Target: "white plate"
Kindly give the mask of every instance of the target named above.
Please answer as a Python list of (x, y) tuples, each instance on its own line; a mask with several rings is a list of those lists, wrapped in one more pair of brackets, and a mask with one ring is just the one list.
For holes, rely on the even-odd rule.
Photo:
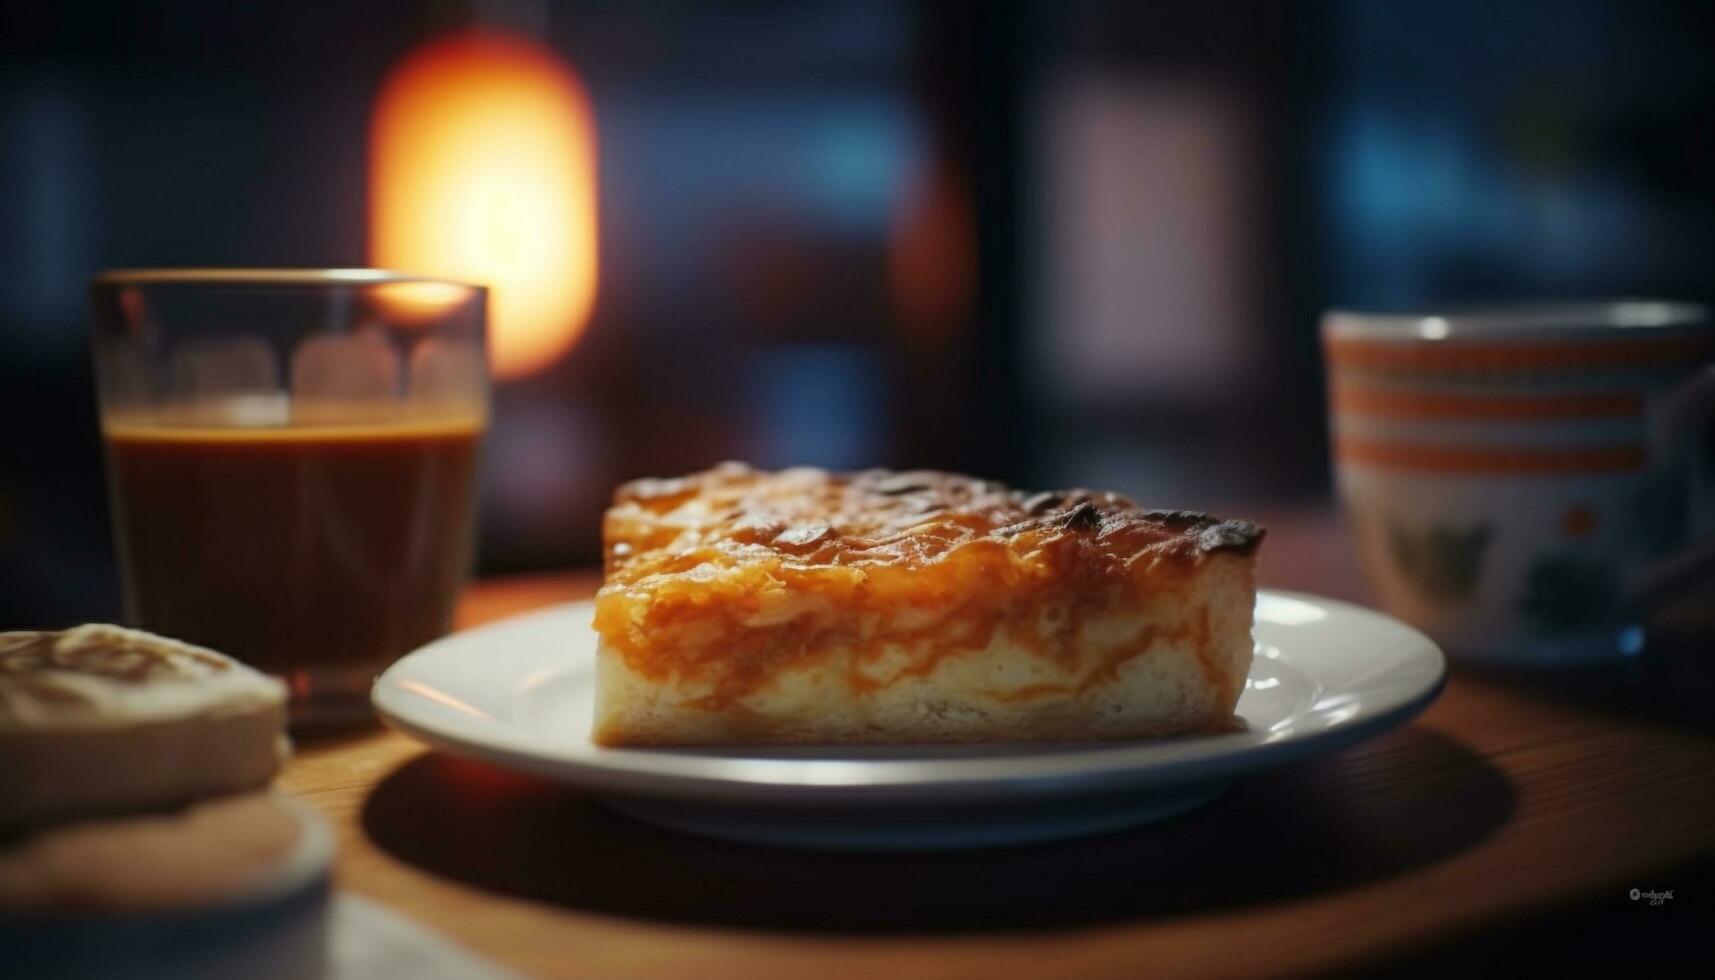
[(582, 787), (616, 809), (651, 822), (692, 833), (789, 846), (859, 850), (920, 849), (1022, 843), (1110, 830), (1168, 816), (1206, 801), (1237, 776), (1350, 744), (1402, 723), (1432, 701), (1445, 679), (1445, 658), (1426, 636), (1380, 613), (1319, 597), (1264, 590), (1255, 606), (1257, 654), (1238, 707), (1244, 732), (1121, 743), (1021, 743), (975, 746), (808, 747), (783, 749), (614, 749), (590, 742), (595, 644), (589, 602), (568, 604), (494, 623), (438, 640), (398, 661), (374, 684), (373, 702), (388, 724), (446, 751)]

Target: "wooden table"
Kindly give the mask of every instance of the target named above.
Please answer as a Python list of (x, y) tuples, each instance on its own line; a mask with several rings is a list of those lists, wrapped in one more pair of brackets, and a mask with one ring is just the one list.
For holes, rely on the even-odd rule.
[[(1565, 960), (1638, 974), (1709, 919), (1715, 835), (1715, 682), (1708, 647), (1681, 643), (1622, 668), (1546, 676), (1457, 669), (1443, 696), (1414, 724), (1346, 751), (1242, 781), (1204, 810), (1153, 827), (1076, 842), (997, 851), (886, 858), (794, 853), (681, 837), (614, 816), (571, 789), (432, 753), (396, 733), (368, 732), (303, 744), (283, 783), (328, 813), (340, 833), (339, 883), (384, 902), (529, 975), (560, 977), (828, 978), (1281, 976), (1311, 973), (1526, 968)], [(1338, 521), (1319, 511), (1274, 519), (1263, 572), (1264, 583), (1362, 600), (1364, 594)], [(460, 617), (465, 626), (592, 593), (597, 579), (588, 573), (487, 582), (470, 591)], [(1658, 907), (1628, 898), (1631, 888), (1676, 892)]]

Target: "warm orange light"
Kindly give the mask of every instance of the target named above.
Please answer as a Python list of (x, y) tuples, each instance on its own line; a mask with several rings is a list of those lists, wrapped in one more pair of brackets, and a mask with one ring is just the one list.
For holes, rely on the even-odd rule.
[(403, 326), (418, 327), (433, 323), (449, 315), (453, 310), (471, 299), (471, 290), (453, 283), (426, 281), (409, 281), (379, 284), (370, 291), (371, 296), (388, 314), (392, 323)]
[(393, 68), (382, 85), (371, 127), (371, 261), (378, 266), (489, 285), (490, 359), (497, 378), (517, 378), (548, 367), (571, 347), (587, 323), (597, 284), (595, 127), (587, 96), (571, 70), (543, 46), (525, 39), (489, 33), (459, 33), (422, 46)]

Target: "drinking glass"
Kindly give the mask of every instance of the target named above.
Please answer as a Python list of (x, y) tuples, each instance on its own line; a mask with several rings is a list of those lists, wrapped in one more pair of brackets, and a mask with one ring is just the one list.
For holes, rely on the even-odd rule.
[(93, 279), (91, 295), (94, 358), (112, 512), (128, 621), (141, 628), (215, 649), (288, 681), (294, 724), (366, 716), (369, 682), (389, 661), (446, 632), (473, 558), (478, 455), (490, 408), (485, 346), (486, 292), (477, 286), (374, 270), (161, 269), (106, 272)]

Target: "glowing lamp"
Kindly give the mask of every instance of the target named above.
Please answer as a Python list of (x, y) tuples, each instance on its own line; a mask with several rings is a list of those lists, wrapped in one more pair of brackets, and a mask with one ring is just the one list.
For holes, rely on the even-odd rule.
[(398, 326), (417, 327), (436, 322), (469, 298), (469, 291), (452, 283), (429, 281), (416, 282), (408, 281), (379, 284), (370, 291), (371, 296), (389, 315), (391, 322)]
[[(377, 99), (370, 131), (371, 262), (378, 266), (490, 286), (490, 355), (493, 373), (501, 379), (522, 377), (547, 368), (571, 348), (587, 323), (597, 285), (595, 126), (587, 95), (569, 67), (539, 43), (507, 35), (473, 32), (450, 35), (417, 48), (388, 73)], [(402, 302), (433, 302), (433, 296), (400, 296)]]

